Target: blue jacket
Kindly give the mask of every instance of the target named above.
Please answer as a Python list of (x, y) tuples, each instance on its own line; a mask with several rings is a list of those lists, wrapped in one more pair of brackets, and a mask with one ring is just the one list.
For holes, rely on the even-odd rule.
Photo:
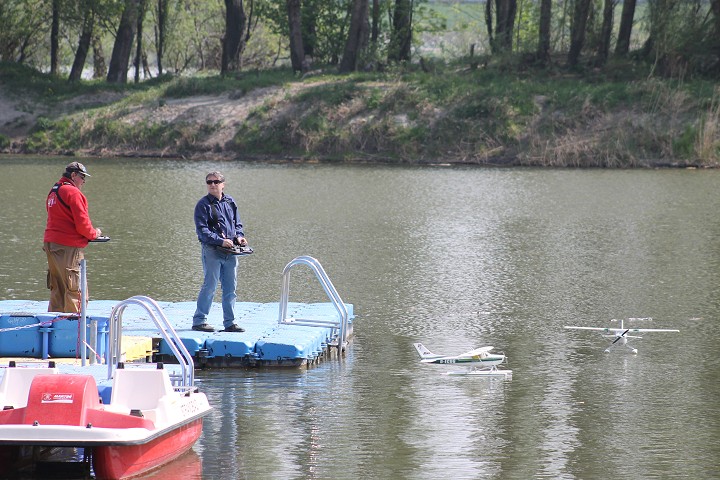
[(194, 213), (194, 219), (198, 238), (201, 243), (212, 245), (222, 245), (224, 238), (232, 239), (236, 237), (244, 237), (243, 228), (236, 204), (232, 197), (223, 193), (222, 197), (219, 201), (215, 196), (209, 194), (201, 198), (196, 205)]

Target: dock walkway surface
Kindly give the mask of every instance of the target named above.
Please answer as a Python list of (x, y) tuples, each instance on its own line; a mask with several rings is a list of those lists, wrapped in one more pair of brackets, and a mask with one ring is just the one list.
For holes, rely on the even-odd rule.
[[(337, 340), (337, 330), (328, 326), (310, 326), (279, 323), (279, 303), (236, 302), (236, 322), (245, 332), (222, 332), (222, 309), (219, 303), (213, 303), (207, 322), (217, 329), (216, 333), (192, 331), (192, 316), (196, 307), (196, 302), (157, 302), (184, 345), (194, 358), (196, 368), (263, 367), (311, 367), (328, 358), (342, 354), (342, 348), (331, 347)], [(48, 301), (6, 300), (0, 302), (0, 357), (7, 359), (13, 357), (48, 359), (78, 357), (78, 319), (66, 315), (47, 312)], [(126, 338), (152, 339), (152, 361), (174, 362), (174, 355), (148, 313), (141, 307), (130, 305), (122, 312), (122, 353), (126, 353), (126, 345), (133, 345)], [(100, 357), (107, 348), (108, 324), (112, 309), (120, 301), (106, 300), (91, 300), (86, 308), (87, 324), (94, 320), (97, 324), (97, 345), (92, 347)], [(288, 302), (286, 318), (335, 320), (340, 316), (332, 303), (302, 303)], [(348, 314), (347, 338), (352, 337), (353, 304), (345, 304)]]

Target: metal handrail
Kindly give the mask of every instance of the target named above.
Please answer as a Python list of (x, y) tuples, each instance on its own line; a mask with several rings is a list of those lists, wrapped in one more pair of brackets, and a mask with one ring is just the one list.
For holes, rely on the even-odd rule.
[(87, 292), (86, 260), (83, 258), (80, 262), (80, 291), (81, 295), (80, 300), (80, 317), (78, 326), (80, 331), (80, 346), (81, 352), (80, 351), (81, 365), (85, 366), (87, 351), (86, 324), (86, 314)]
[[(347, 308), (338, 293), (319, 261), (310, 256), (299, 256), (289, 262), (284, 268), (279, 309), (279, 316), (278, 323), (282, 324), (299, 325), (317, 327), (329, 327), (338, 330), (338, 350), (342, 350), (346, 343), (347, 338), (348, 315)], [(315, 319), (288, 319), (287, 314), (290, 286), (290, 271), (295, 265), (305, 264), (312, 269), (327, 295), (335, 307), (340, 317), (340, 321), (335, 321)]]
[(181, 366), (182, 387), (191, 387), (194, 383), (194, 362), (192, 357), (175, 330), (166, 317), (158, 303), (150, 297), (144, 296), (134, 296), (118, 303), (112, 309), (109, 321), (109, 347), (106, 352), (105, 359), (108, 366), (108, 379), (112, 378), (115, 369), (120, 360), (121, 350), (122, 313), (130, 305), (138, 305), (144, 308), (160, 331), (163, 338), (170, 348)]

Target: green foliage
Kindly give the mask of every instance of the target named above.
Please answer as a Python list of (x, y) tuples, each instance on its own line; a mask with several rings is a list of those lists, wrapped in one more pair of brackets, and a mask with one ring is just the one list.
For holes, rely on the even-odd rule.
[(679, 158), (688, 159), (694, 151), (695, 141), (698, 135), (697, 129), (691, 125), (687, 125), (680, 135), (680, 136), (673, 140), (672, 145), (674, 154)]
[(165, 88), (164, 97), (179, 98), (197, 95), (215, 95), (225, 92), (238, 92), (239, 96), (250, 90), (271, 86), (278, 86), (295, 79), (293, 72), (288, 68), (279, 68), (260, 72), (244, 73), (234, 76), (226, 76), (216, 75), (185, 77), (178, 77), (170, 80)]
[[(301, 79), (286, 68), (227, 76), (163, 77), (136, 85), (117, 86), (112, 101), (103, 106), (80, 107), (60, 117), (53, 112), (39, 118), (25, 143), (28, 152), (50, 152), (115, 148), (119, 151), (184, 153), (189, 152), (234, 152), (239, 156), (261, 156), (407, 162), (444, 161), (482, 162), (498, 159), (532, 165), (634, 166), (648, 160), (717, 163), (720, 156), (720, 117), (713, 80), (677, 81), (647, 77), (647, 68), (623, 69), (623, 63), (611, 64), (608, 70), (578, 74), (560, 70), (533, 70), (516, 61), (470, 70), (461, 61), (432, 63), (429, 72), (412, 65), (398, 66), (380, 73), (356, 73), (349, 75), (320, 74)], [(165, 99), (225, 93), (236, 100), (249, 95), (257, 105), (258, 87), (282, 87), (286, 95), (273, 95), (240, 122), (230, 146), (213, 144), (218, 128), (227, 128), (229, 121), (187, 123), (167, 121), (158, 105), (166, 101), (168, 108), (183, 102), (170, 102)], [(103, 83), (81, 82), (72, 87), (58, 79), (13, 64), (11, 69), (0, 69), (0, 81), (15, 93), (29, 91), (41, 96), (52, 90), (52, 97), (66, 98), (104, 92)]]
[[(222, 2), (201, 0), (182, 0), (169, 2), (169, 7), (163, 59), (163, 64), (165, 71), (177, 74), (192, 70), (219, 69), (221, 52), (221, 39), (224, 32), (224, 9)], [(144, 41), (147, 51), (157, 51), (157, 36), (154, 28), (145, 28), (144, 29)], [(157, 8), (150, 8), (144, 22), (153, 26), (157, 24)]]
[(0, 134), (0, 149), (4, 149), (10, 146), (11, 142), (9, 137), (3, 134)]
[(308, 104), (314, 108), (321, 105), (324, 107), (332, 107), (341, 105), (356, 96), (360, 88), (357, 84), (353, 82), (343, 81), (327, 85), (323, 85), (308, 88), (297, 96), (296, 100), (302, 103)]
[(157, 79), (137, 85), (133, 84), (122, 85), (114, 84), (108, 84), (101, 80), (91, 81), (85, 81), (70, 83), (62, 79), (46, 73), (42, 73), (35, 69), (25, 65), (11, 62), (0, 62), (0, 82), (12, 90), (35, 98), (47, 104), (55, 104), (82, 94), (105, 92), (140, 91), (152, 88), (159, 83), (167, 80)]
[[(342, 55), (349, 25), (349, 12), (353, 0), (303, 0), (301, 14), (302, 18), (303, 38), (305, 49), (312, 52), (312, 58), (315, 64), (337, 64), (338, 60)], [(276, 35), (286, 39), (289, 35), (288, 16), (284, 1), (262, 0), (257, 2), (257, 12), (267, 24), (269, 30)], [(287, 47), (283, 50), (287, 55)], [(285, 39), (284, 44), (289, 43)]]
[(200, 140), (211, 134), (217, 129), (216, 125), (177, 123), (149, 123), (144, 121), (133, 124), (107, 117), (99, 117), (90, 126), (84, 125), (83, 119), (65, 119), (54, 121), (43, 119), (38, 123), (26, 141), (25, 148), (27, 152), (49, 152), (70, 151), (96, 145), (101, 147), (105, 145), (128, 150), (145, 149), (163, 149), (171, 147), (179, 151), (193, 151)]
[(2, 28), (0, 28), (0, 61), (15, 61), (21, 58), (30, 63), (35, 60), (35, 56), (42, 57), (43, 49), (40, 45), (44, 38), (38, 33), (46, 30), (48, 24), (49, 12), (41, 0), (30, 1), (26, 0), (2, 0), (0, 4), (0, 19), (2, 19)]

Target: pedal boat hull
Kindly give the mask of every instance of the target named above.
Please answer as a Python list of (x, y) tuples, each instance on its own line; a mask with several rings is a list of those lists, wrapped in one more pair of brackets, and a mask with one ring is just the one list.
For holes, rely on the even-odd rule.
[[(37, 375), (32, 379), (26, 405), (19, 408), (7, 408), (0, 412), (0, 458), (6, 466), (11, 465), (22, 452), (33, 451), (25, 447), (78, 447), (90, 452), (96, 479), (125, 479), (151, 471), (175, 459), (192, 447), (202, 433), (203, 418), (211, 409), (204, 394), (192, 389), (183, 393), (174, 391), (164, 370), (120, 371), (120, 379), (125, 378), (125, 385), (132, 384), (133, 388), (128, 390), (121, 382), (115, 383), (113, 395), (118, 400), (106, 406), (100, 403), (95, 379), (90, 375), (64, 374)], [(128, 403), (135, 397), (142, 397), (145, 392), (145, 408), (129, 408)], [(155, 392), (157, 398), (148, 400)]]

